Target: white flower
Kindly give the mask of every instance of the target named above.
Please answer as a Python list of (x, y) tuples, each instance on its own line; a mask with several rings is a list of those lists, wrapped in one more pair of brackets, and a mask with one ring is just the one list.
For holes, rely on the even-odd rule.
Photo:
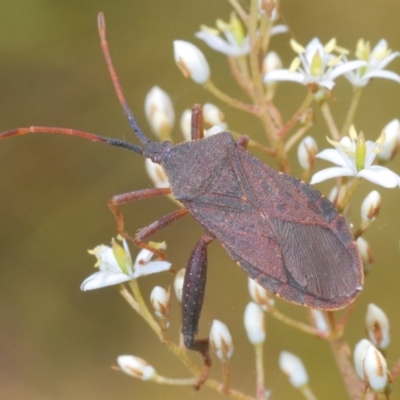
[(262, 64), (262, 70), (263, 74), (265, 74), (271, 71), (282, 69), (282, 62), (278, 54), (274, 51), (271, 51), (267, 53), (267, 54), (264, 58)]
[(356, 70), (346, 73), (345, 76), (353, 86), (363, 87), (367, 85), (372, 78), (383, 78), (393, 80), (400, 83), (400, 76), (392, 71), (385, 71), (386, 66), (395, 58), (399, 56), (400, 52), (392, 52), (388, 47), (386, 40), (382, 39), (375, 46), (371, 52), (370, 47), (370, 43), (360, 39), (357, 44), (356, 55), (357, 58), (366, 62), (365, 66)]
[(377, 156), (379, 160), (385, 162), (393, 158), (400, 148), (400, 123), (399, 119), (394, 119), (388, 123), (383, 129), (386, 135), (386, 139), (383, 144), (383, 148), (381, 152)]
[(363, 221), (367, 221), (371, 222), (375, 220), (379, 213), (381, 204), (381, 197), (379, 192), (375, 190), (372, 190), (366, 197), (362, 203), (361, 210), (361, 217)]
[(337, 149), (325, 149), (315, 157), (332, 162), (339, 166), (322, 170), (313, 175), (310, 183), (315, 184), (331, 178), (346, 176), (352, 176), (366, 179), (374, 183), (387, 188), (392, 188), (400, 185), (400, 176), (399, 176), (387, 168), (382, 166), (372, 165), (378, 152), (379, 152), (385, 139), (383, 132), (376, 142), (368, 141), (365, 142), (364, 137), (361, 132), (358, 137), (353, 126), (350, 129), (350, 137), (345, 136), (339, 143), (329, 140)]
[(130, 355), (122, 355), (117, 358), (118, 364), (122, 371), (129, 375), (142, 380), (151, 380), (156, 376), (156, 372), (154, 368), (144, 360), (138, 357)]
[(170, 291), (165, 290), (164, 288), (159, 286), (155, 286), (152, 291), (150, 296), (150, 300), (154, 310), (157, 317), (161, 319), (168, 318), (169, 314), (170, 300)]
[[(250, 50), (249, 37), (245, 35), (243, 27), (240, 20), (234, 12), (231, 12), (230, 21), (227, 23), (219, 19), (215, 22), (218, 29), (212, 28), (202, 25), (200, 31), (195, 34), (197, 38), (205, 42), (211, 48), (228, 56), (235, 57), (242, 56), (248, 54)], [(225, 38), (221, 37), (222, 32)]]
[(387, 363), (381, 352), (372, 345), (367, 348), (365, 357), (363, 365), (364, 369), (364, 379), (367, 385), (373, 390), (379, 392), (384, 391), (388, 383), (388, 378)]
[(163, 169), (160, 164), (157, 164), (153, 162), (150, 158), (146, 158), (145, 161), (145, 167), (147, 172), (149, 176), (153, 182), (156, 188), (166, 188), (170, 186), (168, 179)]
[(188, 42), (180, 40), (176, 40), (173, 42), (174, 48), (174, 55), (175, 61), (177, 65), (180, 69), (186, 78), (190, 78), (197, 83), (202, 84), (206, 83), (209, 79), (210, 75), (210, 69), (207, 61), (203, 53), (194, 45)]
[(286, 351), (281, 351), (279, 358), (279, 366), (282, 371), (289, 380), (289, 381), (293, 387), (298, 388), (304, 385), (308, 384), (309, 379), (307, 372), (303, 363), (299, 357), (291, 353)]
[(145, 113), (152, 130), (160, 140), (167, 140), (169, 137), (174, 124), (175, 118), (174, 109), (170, 98), (167, 93), (157, 86), (155, 86), (147, 93), (145, 101)]
[(374, 304), (370, 303), (367, 308), (366, 321), (366, 326), (369, 337), (371, 341), (374, 345), (380, 349), (385, 349), (389, 346), (390, 342), (390, 326), (388, 318), (382, 309)]
[(265, 319), (264, 314), (260, 306), (254, 302), (249, 302), (246, 307), (244, 317), (244, 324), (247, 334), (249, 341), (254, 345), (256, 345), (264, 342), (266, 338), (266, 334)]
[[(232, 12), (228, 23), (220, 19), (216, 21), (216, 28), (213, 28), (203, 25), (199, 28), (202, 29), (196, 33), (195, 36), (206, 43), (210, 48), (227, 56), (232, 57), (238, 57), (246, 55), (250, 52), (250, 47), (249, 36), (245, 34), (243, 26), (240, 20), (234, 12)], [(274, 35), (287, 32), (288, 28), (284, 25), (276, 25), (271, 28), (270, 34)]]
[(218, 320), (214, 320), (211, 327), (209, 339), (211, 348), (215, 352), (217, 356), (221, 361), (225, 361), (231, 358), (233, 354), (234, 349), (234, 345), (233, 340), (228, 328), (225, 324)]
[(142, 276), (169, 270), (172, 265), (166, 261), (150, 261), (154, 254), (146, 249), (142, 249), (139, 253), (133, 265), (129, 249), (125, 240), (123, 240), (123, 248), (114, 240), (112, 240), (112, 247), (103, 245), (98, 246), (89, 252), (97, 257), (97, 262), (95, 265), (100, 270), (89, 276), (81, 285), (81, 290), (85, 291), (109, 286), (118, 284), (132, 280)]
[(182, 114), (180, 121), (180, 125), (183, 136), (185, 141), (191, 141), (191, 128), (192, 112), (190, 109), (186, 109)]
[(363, 340), (359, 341), (355, 347), (353, 354), (354, 363), (356, 372), (358, 376), (361, 380), (365, 380), (364, 371), (364, 362), (367, 351), (369, 347), (374, 345), (367, 339), (361, 339)]
[(310, 171), (314, 167), (316, 154), (318, 151), (317, 142), (310, 136), (306, 136), (300, 143), (298, 147), (298, 151), (297, 153), (300, 166), (306, 171)]
[[(291, 43), (293, 50), (299, 55), (293, 61), (291, 67), (287, 69), (276, 70), (268, 72), (264, 77), (264, 82), (273, 81), (290, 81), (297, 82), (315, 89), (315, 91), (320, 87), (324, 87), (331, 90), (335, 84), (334, 80), (338, 77), (348, 72), (366, 65), (365, 61), (358, 60), (354, 61), (344, 61), (343, 56), (345, 50), (336, 46), (336, 39), (331, 39), (324, 47), (317, 37), (310, 41), (308, 45), (304, 48), (292, 39)], [(333, 51), (339, 52), (339, 55), (334, 55)]]

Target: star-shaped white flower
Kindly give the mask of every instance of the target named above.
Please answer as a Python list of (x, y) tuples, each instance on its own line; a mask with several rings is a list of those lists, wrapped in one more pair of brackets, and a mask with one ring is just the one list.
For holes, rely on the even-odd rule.
[[(216, 22), (217, 29), (202, 25), (200, 31), (195, 34), (197, 38), (203, 41), (214, 50), (230, 57), (237, 57), (247, 55), (250, 51), (249, 36), (245, 34), (242, 23), (235, 13), (232, 12), (228, 23), (218, 19)], [(271, 28), (271, 35), (287, 32), (287, 27), (284, 25), (276, 25)]]
[(397, 57), (400, 55), (400, 51), (392, 52), (388, 47), (387, 41), (383, 39), (380, 40), (371, 51), (370, 48), (370, 43), (360, 39), (357, 44), (356, 55), (357, 59), (366, 61), (366, 66), (346, 73), (345, 76), (353, 86), (360, 87), (366, 86), (372, 78), (383, 78), (393, 80), (400, 83), (400, 76), (392, 71), (385, 71), (386, 66)]
[(368, 141), (365, 142), (362, 132), (357, 136), (356, 132), (353, 125), (350, 130), (349, 137), (345, 136), (340, 142), (336, 142), (329, 140), (335, 147), (335, 149), (326, 149), (315, 156), (318, 158), (326, 160), (338, 165), (338, 167), (333, 167), (322, 170), (313, 175), (310, 183), (315, 184), (331, 178), (345, 176), (363, 178), (387, 188), (392, 188), (400, 186), (400, 176), (384, 166), (372, 165), (378, 152), (382, 149), (382, 144), (385, 139), (384, 131), (376, 142)]
[[(361, 60), (347, 61), (343, 57), (346, 51), (336, 45), (336, 39), (331, 39), (324, 47), (318, 38), (313, 38), (308, 44), (305, 49), (292, 39), (291, 44), (292, 48), (299, 55), (293, 61), (291, 67), (287, 69), (276, 70), (268, 72), (264, 77), (264, 82), (277, 81), (291, 81), (315, 88), (315, 92), (320, 87), (324, 87), (331, 91), (335, 84), (334, 80), (341, 75), (366, 65), (366, 62)], [(332, 54), (335, 50), (339, 55)]]
[(169, 270), (172, 265), (166, 261), (150, 261), (154, 254), (146, 249), (142, 249), (139, 253), (133, 265), (129, 249), (125, 240), (123, 240), (123, 248), (113, 238), (112, 243), (112, 247), (104, 245), (100, 245), (88, 252), (98, 257), (95, 265), (99, 270), (85, 279), (81, 286), (81, 290), (85, 291), (109, 286), (118, 284), (132, 280), (142, 276)]

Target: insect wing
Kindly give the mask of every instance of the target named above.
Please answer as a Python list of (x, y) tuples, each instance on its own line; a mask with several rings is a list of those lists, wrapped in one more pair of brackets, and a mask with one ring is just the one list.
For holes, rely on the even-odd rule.
[(363, 278), (361, 261), (351, 232), (346, 222), (333, 205), (315, 189), (293, 177), (278, 172), (268, 167), (239, 146), (233, 146), (230, 155), (223, 160), (223, 164), (204, 192), (191, 201), (183, 202), (195, 218), (208, 230), (215, 235), (235, 261), (254, 279), (268, 290), (289, 301), (315, 308), (330, 310), (341, 308), (353, 301), (361, 290)]

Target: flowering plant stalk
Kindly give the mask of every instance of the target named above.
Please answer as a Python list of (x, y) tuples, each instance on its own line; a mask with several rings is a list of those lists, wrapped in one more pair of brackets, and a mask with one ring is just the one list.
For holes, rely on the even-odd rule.
[[(290, 67), (284, 69), (277, 53), (273, 49), (273, 35), (287, 32), (287, 27), (279, 24), (279, 2), (270, 0), (252, 0), (248, 10), (235, 0), (228, 0), (234, 9), (228, 22), (218, 19), (215, 27), (202, 26), (195, 36), (212, 49), (226, 56), (232, 77), (248, 98), (248, 102), (237, 99), (219, 89), (205, 56), (194, 44), (180, 40), (174, 42), (174, 58), (183, 75), (205, 88), (222, 103), (250, 114), (261, 122), (265, 133), (265, 143), (250, 139), (248, 147), (260, 150), (276, 160), (280, 170), (289, 174), (292, 167), (288, 152), (294, 146), (298, 145), (298, 161), (303, 171), (302, 177), (314, 184), (332, 178), (337, 178), (330, 199), (341, 212), (348, 212), (353, 196), (363, 180), (388, 188), (400, 187), (400, 177), (384, 165), (394, 157), (400, 146), (400, 127), (397, 119), (388, 123), (375, 142), (365, 140), (363, 132), (357, 132), (353, 124), (362, 91), (368, 89), (367, 84), (374, 78), (385, 78), (400, 84), (400, 75), (385, 69), (400, 53), (389, 51), (386, 40), (381, 40), (371, 51), (369, 42), (361, 40), (357, 43), (355, 57), (351, 59), (350, 52), (337, 44), (335, 38), (324, 44), (314, 37), (305, 48), (291, 38), (290, 43), (296, 55)], [(268, 391), (265, 385), (262, 348), (266, 338), (264, 314), (292, 328), (327, 341), (350, 399), (390, 398), (390, 384), (398, 374), (396, 368), (390, 376), (383, 354), (370, 341), (365, 351), (352, 362), (344, 333), (355, 305), (348, 306), (342, 314), (310, 310), (310, 323), (288, 317), (275, 306), (273, 298), (260, 286), (250, 279), (249, 288), (252, 300), (246, 309), (244, 322), (250, 342), (255, 345), (256, 399), (268, 399)], [(354, 232), (366, 272), (370, 269), (373, 260), (371, 247), (361, 236), (371, 227), (379, 212), (380, 196), (376, 189), (364, 202), (362, 208), (362, 223)], [(291, 383), (306, 399), (315, 399), (304, 364), (297, 356), (283, 350), (279, 362), (280, 367)], [(293, 115), (285, 122), (274, 101), (281, 80), (303, 84), (305, 88), (304, 100)], [(343, 83), (346, 79), (355, 90), (345, 120), (340, 128), (331, 111), (331, 94), (337, 82)], [(236, 398), (252, 398), (229, 387), (227, 358), (233, 355), (232, 340), (229, 333), (227, 339), (211, 340), (223, 346), (215, 350), (222, 362), (223, 378), (217, 386), (223, 394)], [(367, 323), (375, 340), (387, 343), (389, 339), (389, 321), (380, 309), (375, 320), (371, 313), (375, 312), (376, 305), (371, 305), (368, 310)], [(208, 128), (205, 132), (206, 136), (228, 129), (229, 124), (219, 107), (206, 105), (203, 116)], [(327, 137), (327, 146), (334, 146), (318, 152), (316, 141), (306, 133), (315, 125), (313, 116), (318, 107), (326, 123), (318, 127), (321, 134)], [(157, 188), (169, 184), (158, 165), (146, 161), (149, 174)], [(184, 138), (190, 140), (190, 110), (185, 110), (182, 115), (180, 126)], [(168, 128), (154, 132), (161, 140), (165, 138), (165, 131), (170, 132), (169, 140), (173, 141), (174, 114), (170, 112)], [(336, 166), (313, 173), (318, 158), (333, 162)], [(154, 110), (170, 110), (169, 98), (158, 101), (154, 98)], [(168, 121), (168, 112), (156, 117), (161, 121)], [(156, 118), (148, 117), (151, 126), (157, 126)], [(181, 290), (178, 284), (175, 289), (180, 300)], [(215, 381), (207, 379), (204, 384), (208, 386)]]

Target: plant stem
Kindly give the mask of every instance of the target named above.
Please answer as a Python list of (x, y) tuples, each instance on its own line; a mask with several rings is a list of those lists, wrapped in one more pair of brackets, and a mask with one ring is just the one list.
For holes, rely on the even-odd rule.
[(301, 105), (298, 109), (289, 120), (281, 129), (279, 133), (279, 138), (284, 138), (289, 130), (294, 126), (303, 115), (312, 102), (314, 98), (313, 92), (309, 91), (308, 91), (306, 96)]
[(338, 141), (340, 140), (340, 135), (337, 127), (335, 123), (329, 106), (325, 98), (319, 102), (318, 103), (319, 105), (324, 118), (331, 136), (333, 140)]
[(348, 135), (349, 129), (354, 120), (355, 115), (360, 99), (360, 97), (362, 92), (362, 88), (360, 87), (356, 87), (358, 88), (355, 88), (350, 106), (346, 116), (346, 118), (341, 131), (341, 137)]
[(222, 101), (235, 108), (254, 114), (257, 112), (258, 107), (254, 105), (245, 103), (231, 97), (223, 92), (215, 86), (211, 80), (208, 80), (204, 85), (207, 90), (208, 90), (215, 96)]
[(322, 332), (311, 326), (305, 323), (298, 321), (294, 320), (278, 311), (275, 307), (268, 306), (268, 312), (271, 316), (284, 323), (301, 331), (326, 340), (329, 336), (329, 334)]
[(256, 399), (259, 400), (264, 400), (265, 398), (265, 389), (264, 378), (263, 347), (263, 343), (259, 343), (254, 345), (255, 349), (256, 371)]

